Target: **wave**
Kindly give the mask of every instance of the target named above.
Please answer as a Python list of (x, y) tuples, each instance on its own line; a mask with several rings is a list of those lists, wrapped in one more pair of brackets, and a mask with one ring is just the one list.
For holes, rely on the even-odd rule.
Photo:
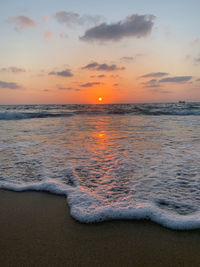
[(18, 120), (22, 119), (45, 118), (62, 117), (66, 117), (74, 115), (133, 115), (156, 116), (162, 116), (166, 115), (171, 116), (192, 116), (190, 115), (199, 116), (200, 114), (200, 103), (163, 103), (159, 104), (158, 103), (154, 104), (112, 104), (90, 105), (44, 105), (10, 106), (2, 106), (0, 109), (0, 120)]
[(66, 117), (71, 116), (74, 114), (66, 113), (44, 113), (46, 112), (38, 113), (18, 112), (0, 112), (0, 120), (18, 120), (25, 119), (42, 118), (47, 118), (62, 117)]
[[(80, 222), (91, 223), (109, 220), (128, 219), (148, 219), (173, 229), (189, 229), (200, 228), (199, 165), (199, 117), (184, 118), (186, 117), (148, 117), (144, 116), (136, 117), (132, 116), (136, 110), (142, 114), (147, 111), (155, 112), (159, 110), (188, 110), (197, 112), (199, 104), (176, 105), (172, 104), (139, 104), (137, 105), (100, 105), (48, 106), (16, 107), (0, 107), (0, 111), (4, 118), (10, 118), (11, 121), (1, 121), (1, 132), (0, 177), (0, 188), (18, 191), (46, 191), (56, 194), (65, 195), (70, 208), (71, 215)], [(35, 123), (26, 125), (25, 120), (20, 126), (13, 123), (12, 119), (25, 119), (28, 118), (39, 118)], [(67, 119), (66, 123), (61, 119), (42, 119), (47, 117), (51, 117), (51, 113), (55, 116), (75, 116)], [(94, 113), (101, 114), (115, 114), (97, 118), (96, 115), (92, 117)], [(120, 114), (120, 119), (116, 114)], [(104, 130), (104, 135), (100, 136)]]
[(79, 186), (75, 187), (67, 186), (64, 187), (52, 181), (40, 182), (42, 183), (24, 185), (18, 186), (20, 185), (2, 184), (0, 185), (0, 189), (22, 192), (23, 191), (40, 191), (47, 192), (58, 195), (65, 195), (68, 203), (70, 207), (70, 213), (73, 218), (78, 221), (84, 223), (96, 223), (104, 221), (115, 220), (150, 220), (159, 224), (167, 228), (175, 230), (185, 230), (200, 229), (200, 212), (198, 211), (191, 213), (188, 215), (183, 215), (172, 213), (161, 208), (154, 203), (141, 202), (137, 204), (133, 203), (125, 206), (124, 204), (120, 205), (119, 203), (113, 204), (112, 206), (108, 205), (107, 206), (99, 205), (99, 201), (95, 197), (94, 195), (90, 195), (83, 191)]

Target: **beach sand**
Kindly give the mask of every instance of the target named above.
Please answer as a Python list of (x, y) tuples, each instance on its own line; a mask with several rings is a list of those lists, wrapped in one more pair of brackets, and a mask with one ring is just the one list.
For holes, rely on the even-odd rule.
[(149, 221), (113, 221), (94, 224), (82, 224), (74, 220), (70, 215), (65, 196), (57, 196), (42, 192), (13, 192), (4, 190), (0, 190), (0, 266), (4, 267), (7, 266), (200, 266), (200, 230), (188, 231), (176, 231), (170, 230)]

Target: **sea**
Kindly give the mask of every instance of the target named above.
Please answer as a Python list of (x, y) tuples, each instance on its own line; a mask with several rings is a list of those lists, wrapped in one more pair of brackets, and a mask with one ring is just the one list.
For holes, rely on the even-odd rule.
[(140, 220), (145, 219), (153, 221), (168, 228), (180, 230), (200, 228), (200, 103), (181, 103), (116, 104), (80, 105), (14, 105), (0, 106), (0, 188), (17, 191), (45, 191), (55, 194), (65, 195), (73, 218), (84, 223), (94, 223), (109, 220)]

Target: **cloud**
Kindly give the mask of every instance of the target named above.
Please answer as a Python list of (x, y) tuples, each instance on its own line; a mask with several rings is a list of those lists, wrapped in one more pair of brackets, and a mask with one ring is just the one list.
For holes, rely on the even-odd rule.
[(194, 39), (191, 43), (191, 45), (198, 45), (200, 41), (200, 38), (198, 38)]
[(102, 41), (114, 41), (119, 40), (126, 37), (134, 37), (138, 38), (143, 37), (149, 34), (150, 34), (154, 24), (153, 21), (156, 17), (152, 15), (142, 15), (132, 14), (125, 19), (115, 23), (111, 24), (103, 23), (86, 30), (85, 34), (81, 37), (80, 36), (80, 40), (87, 41), (97, 40)]
[(20, 87), (17, 83), (13, 82), (10, 82), (0, 81), (0, 88), (9, 89), (19, 89)]
[(87, 65), (83, 67), (82, 68), (82, 69), (86, 69), (100, 71), (112, 71), (123, 70), (126, 68), (122, 67), (118, 67), (118, 66), (114, 64), (110, 65), (103, 63), (105, 64), (100, 64), (96, 62), (91, 62), (93, 63), (90, 63)]
[(158, 81), (162, 83), (168, 82), (171, 83), (183, 83), (188, 81), (192, 79), (192, 76), (174, 76), (176, 77), (172, 77), (164, 78)]
[(200, 60), (200, 56), (196, 56), (195, 58), (194, 56), (187, 54), (189, 55), (186, 55), (185, 59), (188, 60), (190, 60), (192, 62), (194, 62), (192, 63), (196, 66), (199, 66)]
[(159, 80), (153, 79), (150, 80), (146, 82), (142, 82), (141, 84), (142, 84), (144, 88), (153, 88), (160, 87), (160, 85), (158, 81)]
[(118, 74), (114, 75), (113, 74), (109, 76), (112, 78), (119, 78), (119, 75)]
[(195, 57), (195, 62), (200, 63), (200, 57), (196, 58)]
[(87, 83), (79, 85), (82, 87), (93, 87), (95, 85), (99, 85), (103, 83), (100, 82), (89, 82)]
[(59, 34), (60, 38), (65, 39), (69, 38), (67, 37), (69, 36), (65, 33), (63, 32)]
[(48, 40), (52, 39), (54, 35), (53, 32), (49, 31), (45, 31), (44, 33), (44, 37), (47, 41)]
[(48, 14), (46, 14), (42, 16), (42, 19), (45, 24), (47, 22), (49, 18)]
[(125, 57), (121, 57), (120, 60), (122, 61), (129, 62), (134, 60), (136, 58), (128, 56), (123, 56)]
[(25, 69), (13, 66), (6, 68), (2, 68), (1, 67), (0, 72), (8, 72), (17, 73), (26, 72), (26, 70)]
[(171, 91), (159, 89), (157, 87), (156, 89), (152, 89), (151, 92), (157, 93), (161, 93), (166, 94), (171, 93)]
[(73, 91), (79, 91), (81, 90), (77, 88), (67, 87), (57, 87), (59, 91), (60, 90)]
[[(142, 84), (144, 88), (158, 88), (162, 86), (162, 83), (183, 83), (188, 81), (192, 79), (192, 76), (177, 76), (173, 77), (169, 77), (158, 80), (156, 79), (152, 79), (145, 82), (140, 83)], [(146, 77), (150, 77), (152, 76), (147, 76), (143, 75)], [(160, 89), (156, 90), (159, 91), (159, 90)]]
[(99, 22), (101, 18), (100, 16), (96, 16), (84, 15), (82, 16), (77, 13), (73, 12), (65, 11), (60, 11), (55, 14), (56, 21), (60, 23), (69, 26), (73, 24), (83, 25), (84, 24), (95, 24)]
[(116, 87), (120, 85), (118, 83), (114, 83), (113, 86)]
[(97, 69), (99, 65), (97, 62), (92, 62), (94, 63), (89, 63), (89, 64), (81, 68), (84, 69)]
[(48, 74), (49, 75), (55, 75), (65, 77), (72, 77), (73, 75), (71, 72), (71, 70), (67, 69), (64, 70), (59, 72), (55, 72), (53, 71)]
[(164, 31), (165, 29), (165, 34), (167, 38), (173, 37), (174, 33), (172, 29), (172, 26), (171, 25), (167, 25), (166, 27), (165, 25)]
[(91, 75), (90, 78), (103, 78), (107, 76), (103, 74), (102, 74), (98, 75)]
[(199, 82), (200, 80), (200, 79), (199, 77), (198, 79), (195, 80)]
[(9, 22), (11, 22), (15, 24), (16, 26), (15, 25), (15, 30), (19, 31), (24, 29), (27, 28), (32, 28), (36, 26), (36, 23), (30, 18), (26, 16), (16, 16), (18, 17), (14, 17), (10, 19), (9, 18)]
[(76, 23), (80, 16), (79, 15), (79, 14), (72, 12), (60, 11), (56, 13), (55, 17), (58, 22), (62, 24), (68, 24), (70, 25), (72, 23)]
[(125, 56), (120, 58), (120, 62), (121, 61), (128, 63), (134, 61), (138, 58), (144, 56), (144, 55), (145, 54), (140, 53), (136, 54), (133, 58), (133, 56)]
[(163, 72), (152, 72), (154, 73), (150, 73), (140, 76), (140, 78), (147, 78), (152, 77), (157, 78), (169, 75), (169, 73)]

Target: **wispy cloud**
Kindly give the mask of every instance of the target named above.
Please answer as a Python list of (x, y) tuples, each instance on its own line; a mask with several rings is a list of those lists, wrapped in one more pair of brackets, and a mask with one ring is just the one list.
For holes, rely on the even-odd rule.
[(55, 14), (55, 17), (58, 23), (65, 24), (65, 25), (70, 26), (73, 24), (83, 25), (84, 24), (95, 24), (99, 22), (101, 18), (100, 16), (82, 15), (82, 16), (77, 13), (68, 11), (60, 11)]
[(8, 89), (12, 89), (12, 90), (21, 88), (18, 84), (14, 82), (10, 82), (0, 81), (0, 88)]
[(79, 88), (65, 87), (58, 86), (57, 88), (58, 90), (69, 91), (80, 91), (80, 89)]
[(53, 32), (48, 30), (49, 31), (45, 31), (44, 33), (44, 37), (47, 41), (48, 40), (52, 39), (54, 35)]
[(138, 58), (144, 56), (144, 54), (140, 53), (138, 53), (134, 56), (124, 56), (120, 58), (120, 61), (127, 63), (129, 63), (136, 60)]
[(42, 21), (45, 23), (48, 21), (49, 17), (50, 16), (46, 14), (42, 16)]
[(90, 78), (103, 78), (107, 76), (103, 74), (102, 74), (98, 75), (91, 75)]
[(48, 73), (50, 74), (47, 75), (55, 75), (65, 77), (72, 77), (73, 75), (71, 71), (72, 70), (66, 69), (65, 70), (57, 72), (53, 71)]
[(163, 72), (151, 72), (153, 73), (148, 73), (139, 77), (140, 78), (148, 78), (152, 77), (153, 78), (157, 78), (169, 75), (169, 73)]
[(166, 37), (168, 38), (173, 37), (174, 34), (173, 29), (171, 25), (167, 25), (167, 27), (166, 25), (164, 29)]
[(69, 36), (65, 33), (63, 32), (59, 34), (60, 38), (65, 39), (69, 38), (67, 37)]
[(200, 38), (198, 38), (194, 39), (191, 43), (191, 45), (198, 45), (200, 42)]
[(151, 89), (151, 92), (156, 93), (168, 94), (172, 92), (171, 91), (159, 89), (160, 88), (154, 88), (156, 89)]
[(192, 79), (192, 76), (174, 76), (176, 77), (172, 77), (164, 78), (160, 80), (159, 81), (159, 82), (164, 83), (183, 83), (188, 81)]
[(121, 57), (120, 60), (125, 62), (129, 62), (134, 60), (135, 58), (136, 57), (125, 56), (123, 57)]
[(8, 21), (14, 24), (15, 24), (15, 28), (14, 29), (18, 31), (28, 28), (32, 28), (36, 26), (36, 25), (35, 21), (30, 18), (26, 16), (18, 16), (16, 17), (10, 18)]
[(72, 12), (62, 11), (60, 11), (56, 13), (55, 16), (56, 19), (59, 23), (64, 24), (71, 25), (69, 24), (76, 23), (80, 16), (79, 14)]
[(123, 67), (119, 67), (115, 64), (107, 65), (109, 64), (103, 63), (105, 64), (100, 64), (96, 62), (91, 62), (93, 63), (90, 63), (87, 65), (83, 67), (82, 68), (82, 69), (86, 69), (100, 71), (111, 71), (124, 70), (125, 68)]
[(135, 37), (137, 38), (144, 37), (150, 33), (153, 27), (154, 23), (155, 16), (151, 15), (142, 15), (132, 14), (125, 19), (112, 24), (103, 23), (99, 25), (93, 27), (87, 30), (86, 30), (85, 34), (79, 38), (84, 41), (91, 41), (95, 40), (104, 41), (114, 41), (119, 40), (126, 37)]
[(155, 88), (160, 87), (160, 85), (158, 81), (159, 80), (153, 79), (150, 80), (145, 82), (140, 83), (142, 84), (144, 88)]
[(100, 82), (90, 82), (82, 84), (79, 86), (84, 87), (94, 87), (92, 86), (103, 84)]
[(194, 64), (192, 65), (199, 67), (200, 61), (200, 56), (198, 55), (199, 56), (194, 56), (189, 54), (188, 53), (185, 57), (186, 60), (191, 62), (192, 63)]
[(200, 63), (200, 57), (196, 57), (198, 58), (195, 58), (195, 62), (198, 63)]
[(26, 72), (26, 70), (25, 69), (13, 66), (6, 68), (2, 68), (1, 67), (0, 72), (8, 72), (17, 73)]
[[(169, 77), (158, 80), (156, 79), (152, 79), (145, 82), (142, 82), (141, 85), (145, 88), (158, 88), (162, 87), (163, 83), (184, 83), (191, 80), (192, 78), (192, 76), (177, 76), (173, 77)], [(147, 77), (151, 77), (154, 75), (150, 76), (145, 76), (144, 74), (145, 78)], [(157, 89), (157, 92), (161, 91), (159, 90), (161, 89)], [(159, 78), (159, 75), (158, 76)], [(162, 91), (163, 93), (163, 90)]]

